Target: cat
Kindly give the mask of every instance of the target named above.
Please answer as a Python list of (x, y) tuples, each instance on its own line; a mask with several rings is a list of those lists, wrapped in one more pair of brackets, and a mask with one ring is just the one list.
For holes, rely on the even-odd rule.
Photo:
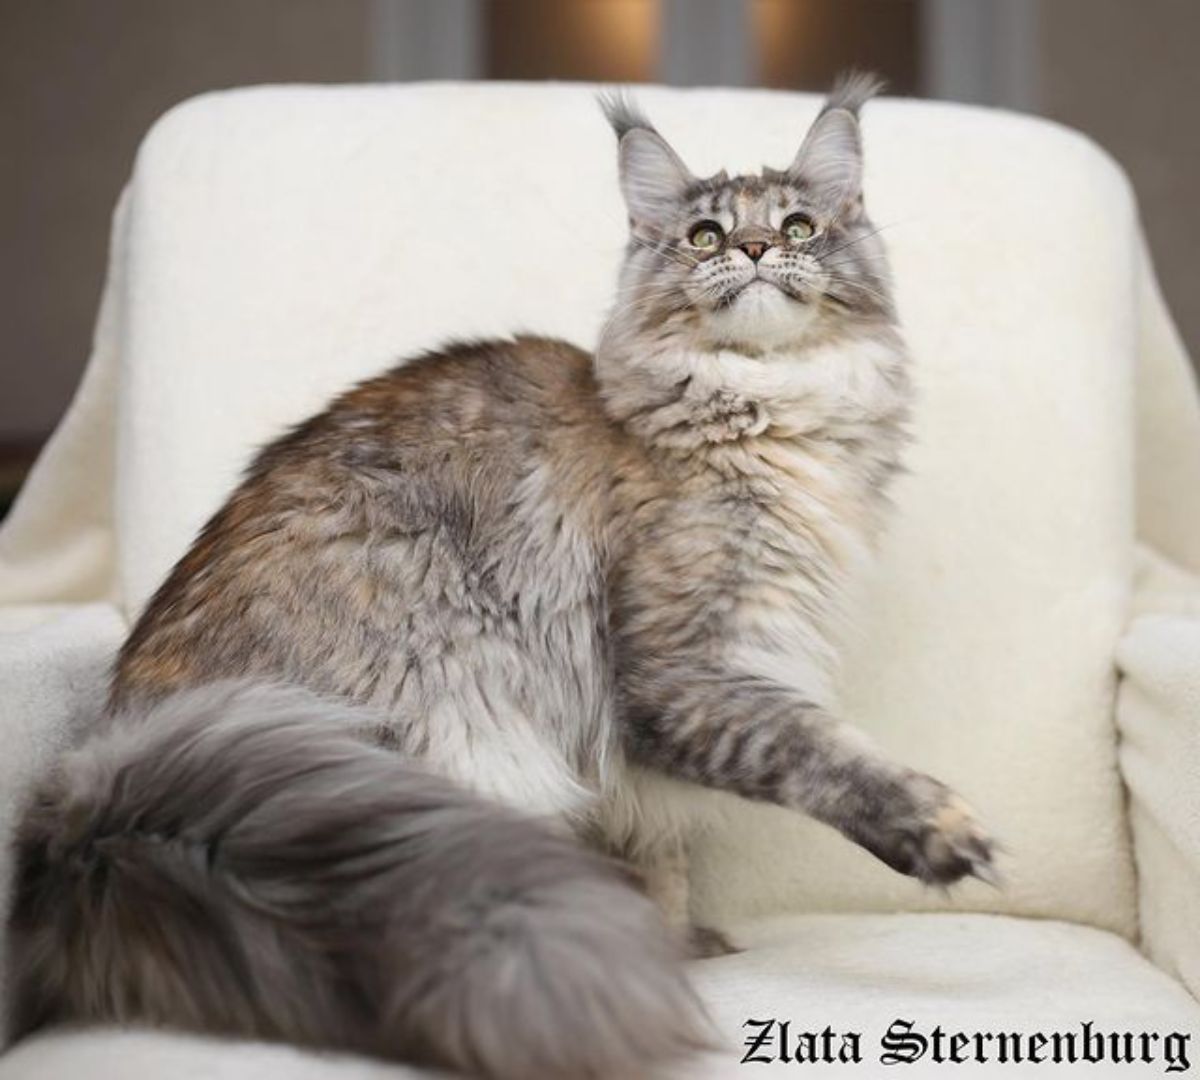
[(831, 825), (896, 870), (932, 884), (993, 877), (993, 843), (964, 802), (942, 783), (893, 762), (837, 714), (831, 692), (847, 592), (871, 554), (907, 438), (911, 388), (883, 245), (863, 206), (860, 108), (878, 87), (859, 74), (839, 81), (786, 169), (697, 178), (636, 106), (618, 95), (601, 101), (618, 141), (618, 172), (631, 230), (617, 296), (593, 357), (564, 342), (533, 337), (451, 344), (361, 384), (263, 450), (142, 613), (117, 659), (109, 702), (87, 736), (40, 785), (20, 825), (12, 930), (16, 1035), (53, 1022), (142, 1022), (343, 1049), (497, 1078), (637, 1077), (712, 1040), (681, 963), (684, 940), (701, 953), (729, 948), (718, 930), (688, 927), (686, 833), (706, 787), (795, 809)]

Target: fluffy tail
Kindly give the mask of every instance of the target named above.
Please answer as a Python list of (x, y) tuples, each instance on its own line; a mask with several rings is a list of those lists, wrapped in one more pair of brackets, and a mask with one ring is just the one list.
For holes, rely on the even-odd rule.
[(66, 758), (39, 791), (21, 826), (12, 924), (14, 1036), (58, 1020), (150, 1023), (356, 1051), (504, 1080), (633, 1077), (704, 1042), (701, 1014), (655, 911), (614, 865), (518, 815), (465, 793), (354, 737), (353, 712), (295, 691), (224, 684), (174, 696), (135, 722), (119, 721)]

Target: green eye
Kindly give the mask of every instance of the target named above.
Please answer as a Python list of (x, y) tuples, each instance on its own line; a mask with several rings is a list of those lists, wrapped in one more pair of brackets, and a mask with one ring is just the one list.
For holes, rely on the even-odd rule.
[(724, 238), (724, 231), (718, 223), (706, 220), (699, 223), (693, 227), (688, 237), (690, 244), (698, 249), (705, 251), (715, 250), (721, 243)]
[(787, 240), (794, 243), (804, 242), (812, 238), (816, 232), (815, 224), (804, 214), (792, 214), (785, 219), (782, 226), (782, 231)]

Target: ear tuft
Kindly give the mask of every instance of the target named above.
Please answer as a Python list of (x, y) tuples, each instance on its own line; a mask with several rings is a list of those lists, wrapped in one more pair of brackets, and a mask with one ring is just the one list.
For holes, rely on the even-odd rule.
[(882, 78), (870, 72), (850, 70), (838, 76), (822, 109), (823, 113), (839, 109), (843, 109), (857, 116), (866, 102), (883, 91), (886, 85)]
[(619, 140), (630, 131), (638, 128), (656, 132), (656, 130), (637, 104), (625, 91), (619, 89), (598, 93), (597, 101)]

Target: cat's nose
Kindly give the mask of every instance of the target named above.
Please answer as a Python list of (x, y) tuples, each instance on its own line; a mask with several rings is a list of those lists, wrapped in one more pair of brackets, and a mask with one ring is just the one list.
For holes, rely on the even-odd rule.
[(761, 241), (749, 241), (738, 245), (740, 249), (753, 261), (757, 263), (770, 245)]

